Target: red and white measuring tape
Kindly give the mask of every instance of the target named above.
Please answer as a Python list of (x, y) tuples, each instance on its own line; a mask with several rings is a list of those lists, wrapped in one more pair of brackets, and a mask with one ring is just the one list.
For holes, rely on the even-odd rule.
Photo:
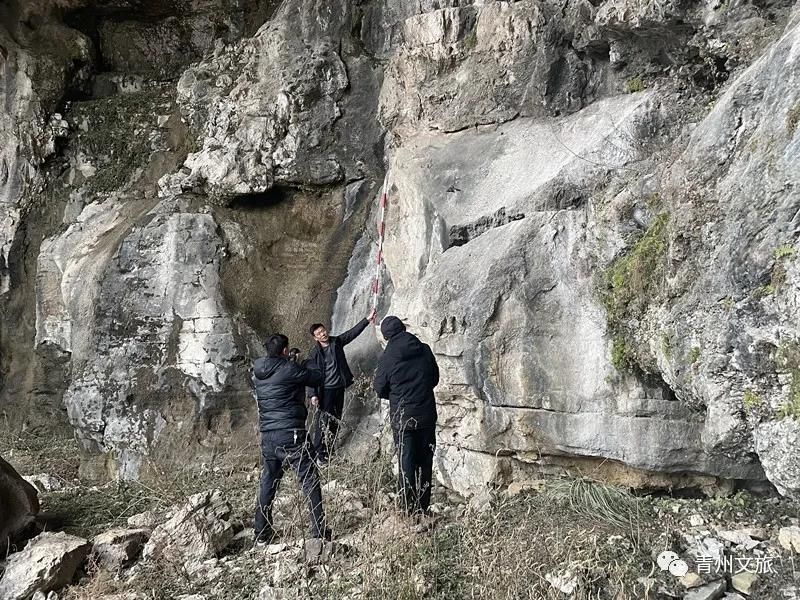
[(385, 233), (385, 218), (388, 199), (388, 178), (389, 172), (387, 171), (383, 184), (379, 205), (378, 236), (378, 248), (376, 258), (376, 270), (372, 285), (373, 297), (373, 310), (377, 313), (378, 299), (381, 291), (383, 259), (383, 249)]

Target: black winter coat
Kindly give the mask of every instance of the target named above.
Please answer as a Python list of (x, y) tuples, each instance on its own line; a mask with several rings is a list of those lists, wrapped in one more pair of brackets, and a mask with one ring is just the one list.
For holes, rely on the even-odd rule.
[(301, 365), (280, 357), (261, 357), (254, 362), (253, 379), (256, 391), (259, 412), (260, 428), (261, 432), (290, 429), (304, 429), (307, 416), (307, 410), (304, 402), (303, 393), (304, 386), (321, 384), (324, 376), (306, 361)]
[(430, 347), (412, 334), (405, 331), (391, 337), (383, 353), (379, 359), (374, 380), (374, 388), (380, 398), (388, 398), (390, 403), (390, 419), (392, 427), (397, 430), (436, 426), (437, 412), (433, 390), (439, 382), (439, 369)]
[[(334, 350), (336, 363), (339, 369), (346, 388), (352, 385), (354, 378), (346, 359), (343, 348), (360, 335), (369, 324), (368, 319), (364, 318), (352, 328), (337, 336), (329, 336), (329, 343)], [(308, 362), (323, 374), (323, 381), (308, 387), (307, 393), (309, 398), (314, 396), (322, 397), (322, 389), (324, 385), (325, 363), (325, 358), (322, 346), (317, 342), (311, 350), (309, 354)]]

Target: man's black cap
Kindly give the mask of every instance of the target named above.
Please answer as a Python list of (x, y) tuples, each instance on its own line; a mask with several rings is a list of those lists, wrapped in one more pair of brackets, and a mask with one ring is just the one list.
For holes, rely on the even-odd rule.
[(388, 340), (395, 335), (406, 330), (406, 327), (398, 317), (390, 315), (383, 319), (380, 329), (384, 339)]

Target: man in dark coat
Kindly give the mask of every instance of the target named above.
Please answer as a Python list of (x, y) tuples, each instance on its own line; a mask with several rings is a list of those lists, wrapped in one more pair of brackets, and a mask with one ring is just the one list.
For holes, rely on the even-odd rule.
[(311, 404), (317, 407), (314, 441), (318, 464), (325, 465), (333, 451), (336, 436), (343, 411), (345, 390), (353, 383), (353, 375), (345, 358), (344, 347), (359, 336), (376, 317), (374, 309), (367, 318), (363, 319), (351, 329), (337, 336), (330, 336), (324, 324), (316, 323), (310, 326), (309, 330), (316, 342), (309, 355), (309, 360), (324, 376), (324, 382), (309, 387), (308, 394)]
[(439, 370), (434, 356), (429, 346), (407, 331), (404, 324), (396, 316), (387, 316), (381, 324), (381, 333), (388, 343), (378, 362), (374, 380), (374, 388), (380, 398), (388, 398), (390, 405), (390, 421), (399, 461), (400, 485), (406, 511), (410, 514), (427, 514), (430, 504), (433, 457), (436, 443), (435, 431), (437, 412), (433, 390), (439, 381)]
[(302, 365), (288, 359), (288, 337), (277, 333), (267, 340), (267, 356), (256, 360), (254, 365), (253, 376), (258, 405), (261, 436), (261, 448), (263, 461), (258, 502), (255, 518), (255, 538), (257, 543), (270, 543), (275, 535), (272, 516), (272, 507), (279, 484), (288, 463), (295, 472), (308, 502), (311, 518), (311, 536), (330, 539), (330, 531), (326, 526), (318, 472), (313, 457), (313, 450), (306, 428), (307, 411), (304, 401), (304, 386), (319, 385), (323, 380), (323, 375), (306, 362)]

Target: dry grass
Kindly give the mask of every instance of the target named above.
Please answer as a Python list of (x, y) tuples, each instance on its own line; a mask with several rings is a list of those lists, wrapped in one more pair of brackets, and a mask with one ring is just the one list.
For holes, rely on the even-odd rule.
[(75, 479), (78, 475), (78, 467), (80, 460), (80, 450), (78, 442), (74, 438), (62, 437), (57, 437), (47, 433), (32, 432), (22, 433), (10, 430), (4, 427), (0, 427), (0, 454), (19, 472), (26, 475), (43, 473), (47, 473), (66, 482)]
[[(183, 594), (203, 594), (208, 599), (255, 598), (266, 584), (291, 589), (299, 598), (352, 599), (553, 599), (567, 597), (551, 583), (560, 576), (575, 583), (571, 599), (653, 599), (657, 588), (675, 589), (677, 580), (653, 567), (653, 555), (667, 547), (686, 553), (678, 532), (687, 530), (688, 512), (704, 511), (723, 522), (773, 523), (796, 513), (785, 502), (773, 503), (743, 493), (727, 499), (697, 501), (634, 496), (623, 489), (582, 480), (549, 482), (542, 490), (513, 497), (497, 492), (487, 510), (478, 512), (463, 504), (448, 502), (441, 487), (435, 488), (434, 507), (439, 514), (435, 527), (425, 532), (401, 515), (397, 505), (393, 457), (383, 452), (354, 460), (338, 454), (322, 475), (326, 513), (335, 535), (334, 556), (321, 564), (306, 558), (301, 548), (308, 533), (308, 508), (297, 481), (288, 473), (281, 485), (275, 507), (275, 525), (288, 549), (274, 555), (252, 548), (252, 521), (259, 474), (249, 447), (219, 455), (214, 464), (195, 469), (178, 468), (150, 469), (157, 474), (148, 483), (113, 483), (94, 488), (79, 482), (67, 491), (43, 494), (43, 505), (64, 515), (70, 532), (87, 536), (124, 522), (131, 514), (152, 508), (164, 509), (181, 502), (189, 495), (212, 488), (222, 489), (233, 508), (233, 517), (244, 531), (220, 556), (200, 568), (172, 560), (143, 561), (119, 578), (92, 568), (62, 596), (70, 600), (88, 600), (111, 594), (131, 593), (152, 600), (171, 599)], [(35, 456), (37, 444), (26, 445)], [(683, 512), (672, 512), (679, 503)]]

